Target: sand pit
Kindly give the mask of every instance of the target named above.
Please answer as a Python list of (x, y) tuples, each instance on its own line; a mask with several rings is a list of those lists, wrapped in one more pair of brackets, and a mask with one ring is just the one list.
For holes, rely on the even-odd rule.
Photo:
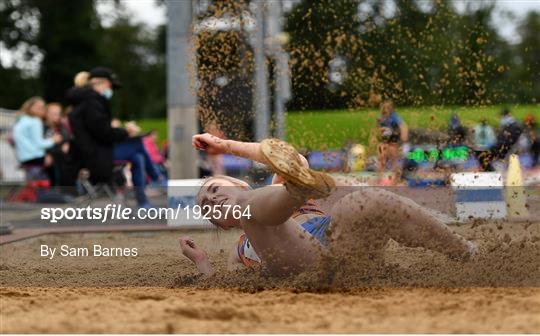
[[(323, 286), (305, 276), (286, 279), (272, 279), (263, 271), (242, 271), (226, 274), (222, 273), (210, 280), (199, 279), (189, 261), (180, 255), (176, 240), (180, 232), (50, 235), (0, 246), (2, 288), (0, 294), (1, 307), (0, 332), (5, 333), (46, 333), (83, 332), (90, 333), (249, 332), (517, 332), (540, 332), (540, 271), (539, 224), (505, 224), (464, 225), (454, 229), (480, 244), (483, 252), (476, 259), (464, 263), (450, 260), (436, 253), (417, 248), (405, 248), (391, 242), (385, 256), (386, 264), (369, 276), (338, 273), (332, 286)], [(96, 245), (121, 247), (137, 247), (138, 257), (56, 257), (51, 260), (39, 256), (41, 244), (58, 247), (63, 244), (80, 247)], [(228, 248), (238, 236), (238, 232), (188, 232), (208, 253), (216, 268), (224, 268)]]
[(2, 289), (4, 317), (2, 321), (2, 332), (62, 333), (66, 332), (105, 333), (153, 333), (238, 332), (245, 333), (292, 332), (458, 332), (462, 333), (483, 332), (538, 332), (540, 327), (538, 312), (540, 308), (538, 288), (474, 288), (450, 290), (432, 289), (377, 289), (338, 294), (295, 293), (282, 290), (269, 290), (251, 294), (230, 290), (168, 289), (151, 287), (147, 288), (85, 289)]

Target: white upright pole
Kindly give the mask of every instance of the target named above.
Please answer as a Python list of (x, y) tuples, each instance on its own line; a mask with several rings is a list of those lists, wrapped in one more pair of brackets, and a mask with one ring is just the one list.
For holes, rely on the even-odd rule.
[(191, 137), (197, 132), (196, 99), (195, 89), (190, 84), (195, 84), (196, 72), (195, 57), (194, 50), (191, 45), (192, 41), (192, 1), (166, 0), (168, 21), (167, 26), (167, 119), (168, 123), (169, 155), (171, 165), (170, 178), (179, 179), (198, 178), (197, 159), (197, 154), (191, 145)]
[(255, 140), (259, 141), (269, 136), (269, 105), (268, 82), (268, 65), (266, 61), (265, 48), (265, 2), (262, 0), (256, 0), (254, 3), (254, 11), (256, 22), (256, 26), (254, 50), (255, 72), (255, 89), (254, 87), (255, 118), (254, 122), (255, 126)]

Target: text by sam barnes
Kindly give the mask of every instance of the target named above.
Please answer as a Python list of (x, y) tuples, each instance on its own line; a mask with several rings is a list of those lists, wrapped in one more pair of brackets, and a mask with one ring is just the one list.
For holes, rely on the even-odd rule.
[(136, 257), (138, 254), (138, 248), (116, 247), (107, 247), (97, 244), (92, 245), (92, 247), (74, 247), (64, 244), (59, 247), (52, 247), (42, 244), (40, 247), (40, 256), (52, 259), (57, 256), (64, 257)]

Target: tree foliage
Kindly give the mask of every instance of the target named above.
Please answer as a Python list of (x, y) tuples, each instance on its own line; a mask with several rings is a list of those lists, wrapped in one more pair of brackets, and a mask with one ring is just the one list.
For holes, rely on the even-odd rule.
[[(13, 84), (0, 93), (0, 106), (10, 108), (18, 108), (24, 99), (34, 95), (42, 95), (49, 101), (63, 101), (67, 89), (72, 85), (74, 75), (80, 71), (87, 70), (97, 66), (106, 66), (115, 70), (125, 86), (116, 92), (113, 102), (116, 116), (124, 119), (146, 116), (165, 116), (165, 30), (162, 26), (152, 31), (143, 24), (131, 22), (129, 13), (119, 2), (113, 7), (113, 20), (110, 26), (104, 27), (96, 11), (96, 2), (92, 0), (5, 0), (0, 6), (1, 40), (4, 46), (17, 59), (10, 68), (0, 68), (0, 78), (3, 82)], [(31, 68), (25, 68), (24, 64), (30, 64)]]
[[(540, 97), (539, 82), (539, 22), (538, 13), (532, 12), (526, 17), (519, 30), (521, 43), (513, 45), (498, 35), (493, 19), (496, 2), (477, 3), (458, 12), (450, 0), (436, 0), (429, 2), (414, 0), (395, 0), (393, 13), (389, 10), (388, 1), (378, 0), (319, 1), (315, 2), (304, 0), (296, 5), (287, 17), (286, 29), (291, 37), (288, 48), (291, 55), (291, 63), (294, 97), (288, 106), (292, 109), (318, 109), (340, 107), (358, 107), (377, 104), (383, 98), (391, 98), (403, 105), (450, 104), (475, 105), (487, 105), (497, 103), (526, 103), (537, 102)], [(332, 63), (336, 58), (344, 59), (347, 68), (341, 71), (345, 80), (337, 83), (331, 81)]]
[[(540, 98), (540, 13), (530, 12), (518, 27), (519, 43), (513, 44), (499, 36), (494, 18), (496, 2), (474, 2), (459, 12), (451, 0), (339, 0), (300, 0), (286, 16), (285, 27), (291, 38), (286, 48), (290, 54), (293, 96), (289, 109), (351, 108), (374, 105), (384, 98), (391, 98), (401, 105), (486, 105), (498, 103), (537, 103)], [(12, 59), (11, 66), (0, 66), (0, 80), (3, 84), (0, 96), (0, 107), (17, 108), (28, 96), (43, 95), (48, 101), (62, 101), (76, 73), (100, 65), (114, 68), (125, 86), (115, 93), (114, 110), (120, 118), (155, 117), (165, 115), (165, 26), (154, 29), (133, 21), (129, 12), (117, 0), (113, 9), (113, 20), (105, 26), (97, 13), (95, 0), (0, 0), (0, 40), (3, 50), (8, 50)], [(200, 31), (197, 40), (200, 86), (199, 96), (201, 109), (216, 110), (215, 105), (239, 115), (249, 110), (252, 102), (249, 94), (253, 72), (253, 59), (246, 31)], [(215, 1), (201, 17), (238, 17), (249, 8), (249, 1)], [(216, 90), (216, 80), (224, 76), (229, 79), (229, 85)], [(164, 6), (163, 1), (156, 1), (156, 5)], [(213, 98), (228, 101), (216, 103)], [(201, 113), (210, 119), (217, 117)]]
[(115, 99), (113, 99), (113, 111), (116, 111), (118, 117), (125, 119), (131, 119), (144, 117), (160, 117), (165, 115), (166, 109), (165, 91), (166, 93), (165, 60), (164, 49), (159, 49), (164, 47), (165, 31), (164, 27), (160, 27), (157, 31), (151, 32), (143, 25), (132, 23), (124, 10), (120, 9), (118, 14), (112, 26), (103, 30), (101, 39), (98, 45), (98, 51), (101, 56), (100, 63), (110, 67), (116, 72), (122, 83), (122, 88), (115, 91)]

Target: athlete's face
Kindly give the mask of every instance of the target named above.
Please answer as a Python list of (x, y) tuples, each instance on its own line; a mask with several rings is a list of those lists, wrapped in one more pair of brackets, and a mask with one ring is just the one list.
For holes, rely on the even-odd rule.
[[(237, 227), (239, 223), (239, 219), (233, 217), (233, 207), (237, 206), (236, 201), (238, 196), (245, 188), (234, 183), (226, 179), (218, 178), (213, 178), (202, 186), (199, 196), (199, 203), (202, 208), (204, 214), (210, 209), (212, 209), (207, 216), (212, 218), (210, 221), (221, 228), (226, 230), (233, 227)], [(229, 209), (228, 213), (225, 212)]]

